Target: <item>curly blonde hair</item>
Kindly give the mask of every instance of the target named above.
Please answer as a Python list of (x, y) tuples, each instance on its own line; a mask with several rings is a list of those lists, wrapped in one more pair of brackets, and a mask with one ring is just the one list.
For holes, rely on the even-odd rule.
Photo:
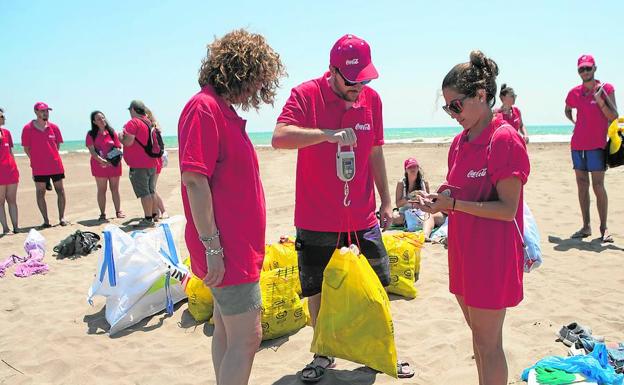
[(285, 69), (280, 59), (279, 54), (270, 47), (262, 35), (250, 33), (242, 28), (231, 32), (207, 45), (207, 55), (202, 61), (198, 79), (200, 86), (210, 85), (215, 89), (216, 93), (231, 103), (239, 105), (245, 111), (253, 108), (257, 110), (262, 102), (273, 105), (279, 83), (281, 77), (286, 75)]

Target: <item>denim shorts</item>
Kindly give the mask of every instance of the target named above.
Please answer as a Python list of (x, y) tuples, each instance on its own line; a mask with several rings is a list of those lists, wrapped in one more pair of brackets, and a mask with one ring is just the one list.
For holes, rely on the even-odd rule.
[(218, 287), (211, 287), (210, 290), (219, 308), (220, 313), (225, 316), (229, 316), (241, 314), (254, 310), (260, 309), (262, 305), (261, 294), (259, 282), (254, 282), (237, 285)]
[[(298, 228), (295, 246), (298, 252), (299, 275), (302, 289), (302, 296), (309, 297), (320, 293), (322, 288), (323, 276), (324, 271), (338, 245), (338, 247), (347, 246), (348, 238), (347, 233), (325, 232), (317, 232)], [(377, 225), (371, 228), (351, 233), (351, 242), (357, 244), (355, 238), (356, 234), (359, 241), (361, 253), (366, 257), (384, 287), (390, 285), (390, 271), (388, 255), (382, 239), (380, 228)], [(341, 238), (338, 243), (339, 233)]]
[(576, 170), (592, 172), (597, 171), (606, 171), (606, 162), (605, 153), (604, 149), (596, 149), (594, 150), (572, 150), (571, 153), (573, 164), (573, 169)]

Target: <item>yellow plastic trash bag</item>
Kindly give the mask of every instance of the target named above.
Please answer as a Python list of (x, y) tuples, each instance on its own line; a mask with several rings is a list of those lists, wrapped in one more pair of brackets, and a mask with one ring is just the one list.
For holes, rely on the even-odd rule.
[[(192, 317), (198, 322), (202, 322), (210, 320), (212, 318), (214, 307), (214, 301), (210, 289), (204, 285), (203, 281), (191, 273), (185, 287), (185, 291), (188, 297), (188, 309)], [(183, 262), (190, 268), (191, 265), (189, 257)]]
[(300, 288), (298, 272), (298, 268), (296, 266), (280, 269), (276, 269), (269, 271), (261, 271), (260, 284), (263, 305), (261, 309), (261, 322), (263, 334), (262, 340), (274, 339), (297, 331), (306, 325), (307, 319), (302, 302), (297, 292), (297, 287)]
[(397, 378), (397, 358), (389, 299), (379, 279), (364, 256), (355, 254), (353, 248), (343, 248), (334, 252), (331, 259), (324, 272), (320, 310), (317, 319), (311, 351), (318, 354), (337, 357), (362, 364)]
[(620, 117), (614, 120), (610, 125), (608, 129), (608, 138), (611, 140), (609, 146), (610, 146), (609, 150), (609, 154), (614, 154), (618, 152), (622, 144), (622, 140), (618, 132), (624, 132), (624, 117)]
[(282, 237), (279, 243), (265, 245), (265, 256), (262, 267), (262, 271), (268, 271), (280, 268), (292, 267), (298, 265), (297, 253), (295, 247), (294, 240), (290, 238)]
[(391, 283), (387, 288), (388, 292), (400, 295), (407, 298), (416, 298), (418, 293), (414, 283), (418, 278), (420, 267), (420, 253), (424, 240), (424, 234), (421, 232), (399, 232), (395, 233), (385, 233), (381, 235), (389, 257)]

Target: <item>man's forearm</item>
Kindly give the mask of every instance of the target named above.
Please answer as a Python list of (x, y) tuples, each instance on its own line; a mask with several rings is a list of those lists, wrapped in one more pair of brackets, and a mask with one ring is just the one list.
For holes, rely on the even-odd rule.
[(297, 126), (284, 124), (278, 124), (275, 129), (272, 139), (272, 146), (277, 149), (297, 149), (313, 145), (327, 141), (328, 137), (325, 131), (317, 128), (302, 128)]

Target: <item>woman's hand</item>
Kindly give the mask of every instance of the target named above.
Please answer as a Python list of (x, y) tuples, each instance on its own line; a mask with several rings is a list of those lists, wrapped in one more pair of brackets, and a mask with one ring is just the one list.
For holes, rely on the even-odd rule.
[(208, 272), (206, 276), (203, 280), (204, 284), (208, 287), (215, 287), (221, 284), (225, 271), (224, 261), (224, 257), (222, 253), (217, 255), (206, 255), (207, 266)]
[(451, 210), (453, 207), (454, 198), (448, 197), (448, 196), (436, 193), (427, 193), (419, 190), (415, 199), (409, 201), (413, 206), (427, 213), (434, 214), (438, 212)]
[(98, 156), (96, 159), (101, 166), (105, 168), (110, 166), (110, 163), (106, 161), (106, 160), (101, 157)]

